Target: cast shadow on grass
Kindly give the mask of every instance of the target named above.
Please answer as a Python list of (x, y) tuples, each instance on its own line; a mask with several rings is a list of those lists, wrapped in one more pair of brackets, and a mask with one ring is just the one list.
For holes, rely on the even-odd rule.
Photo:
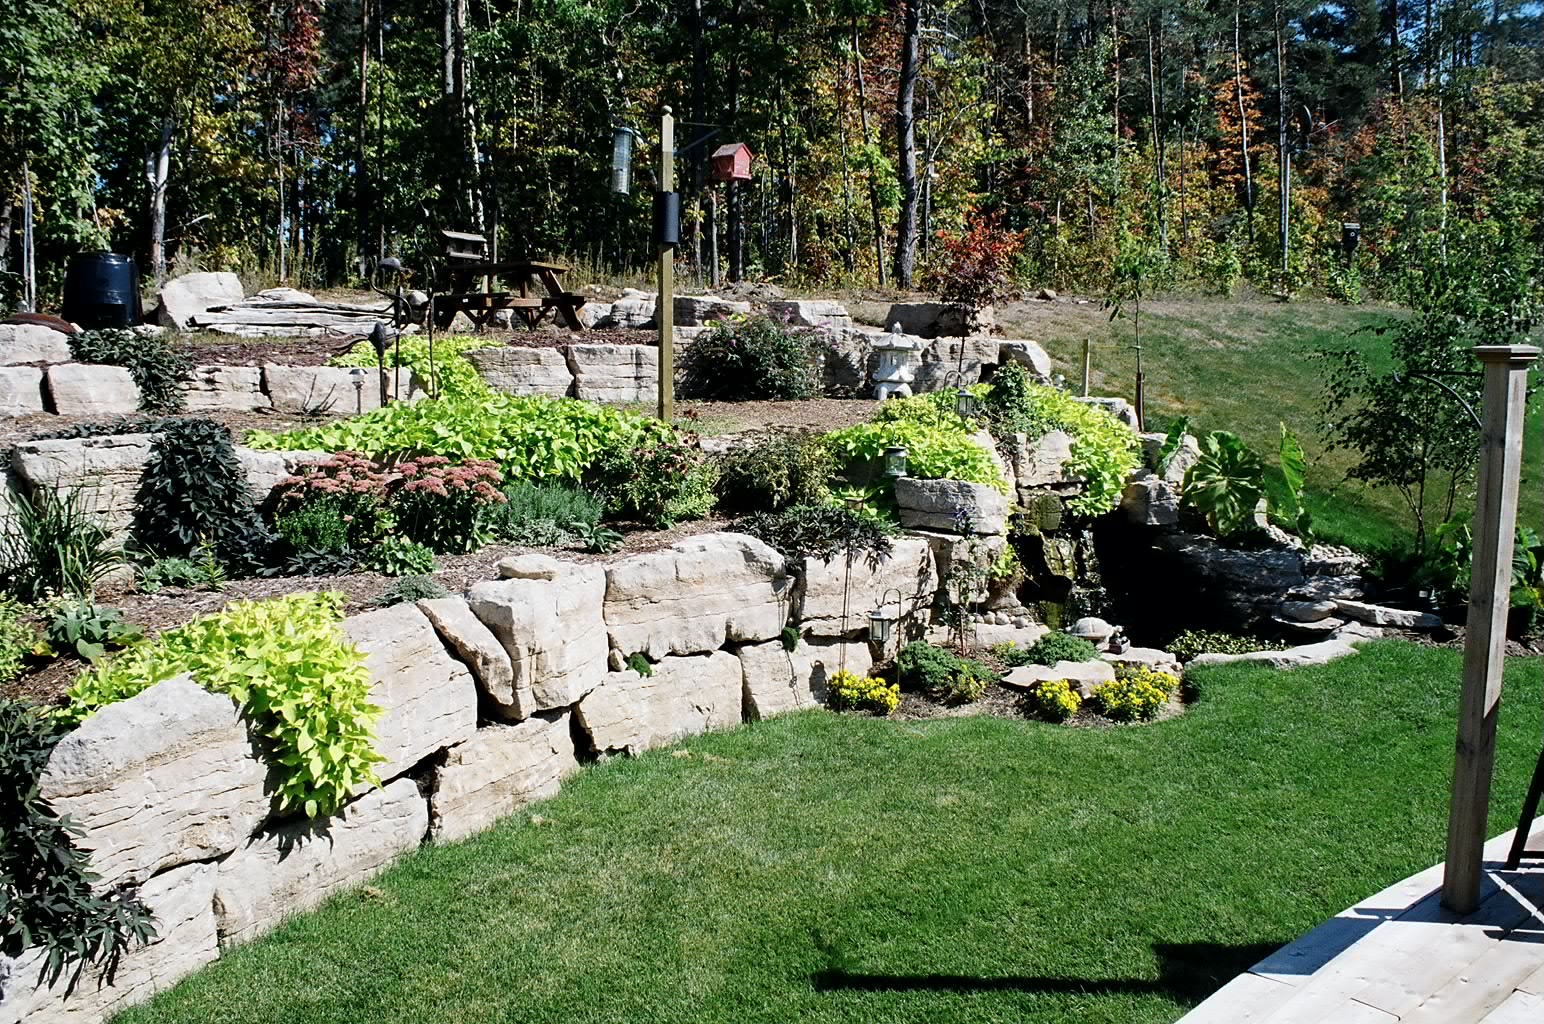
[(1006, 991), (1037, 993), (1162, 995), (1184, 1004), (1197, 1004), (1231, 980), (1280, 948), (1281, 943), (1234, 945), (1203, 943), (1157, 943), (1152, 947), (1159, 960), (1159, 976), (1155, 979), (1111, 979), (1022, 975), (987, 977), (941, 974), (871, 974), (850, 972), (840, 968), (828, 968), (811, 975), (816, 992), (853, 991), (891, 992), (920, 991), (963, 993)]

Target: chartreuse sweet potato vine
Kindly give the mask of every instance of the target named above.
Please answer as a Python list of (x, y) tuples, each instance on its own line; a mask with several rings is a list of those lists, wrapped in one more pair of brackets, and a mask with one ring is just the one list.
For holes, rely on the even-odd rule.
[(217, 613), (164, 632), (79, 676), (58, 715), (74, 725), (108, 705), (131, 697), (157, 683), (185, 672), (211, 692), (228, 694), (238, 702), (256, 731), (268, 741), (267, 759), (279, 767), (276, 798), (278, 812), (301, 810), (310, 818), (335, 812), (359, 784), (379, 784), (370, 767), (384, 759), (373, 750), (373, 726), (382, 709), (368, 702), (369, 679), (361, 653), (345, 639), (339, 627), (346, 598), (339, 592), (293, 594), (265, 601), (235, 601)]
[[(434, 344), (432, 356), (427, 338), (408, 336), (388, 347), (385, 357), (386, 367), (405, 367), (411, 369), (433, 394), (451, 398), (483, 396), (490, 391), (471, 362), (464, 358), (462, 353), (492, 347), (489, 339), (463, 335), (454, 335), (438, 339)], [(331, 366), (373, 368), (377, 366), (377, 355), (371, 343), (366, 340), (359, 342), (346, 352), (329, 360)], [(368, 386), (375, 387), (373, 378)]]

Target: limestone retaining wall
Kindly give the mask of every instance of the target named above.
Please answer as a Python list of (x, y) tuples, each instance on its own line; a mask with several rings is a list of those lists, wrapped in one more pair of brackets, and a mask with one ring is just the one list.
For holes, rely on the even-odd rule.
[[(272, 813), (270, 772), (234, 702), (179, 676), (101, 711), (60, 741), (41, 780), (42, 795), (79, 824), (102, 888), (133, 884), (157, 917), (158, 940), (127, 954), (112, 986), (85, 978), (73, 995), (37, 987), (37, 957), (0, 958), (0, 1024), (94, 1022), (153, 994), (332, 893), (369, 878), (426, 841), (461, 839), (552, 793), (587, 760), (604, 753), (636, 754), (692, 735), (823, 703), (827, 680), (842, 662), (859, 673), (893, 652), (873, 650), (866, 638), (867, 613), (889, 587), (900, 590), (906, 619), (897, 634), (920, 631), (938, 586), (938, 568), (926, 538), (901, 536), (888, 560), (853, 565), (846, 622), (842, 615), (843, 564), (810, 560), (795, 574), (776, 550), (744, 534), (720, 533), (688, 538), (666, 549), (595, 564), (528, 553), (500, 562), (498, 579), (475, 584), (465, 595), (365, 612), (345, 620), (344, 632), (365, 656), (372, 683), (370, 699), (384, 710), (375, 728), (381, 787), (363, 790), (337, 816), (313, 822)], [(649, 659), (653, 674), (643, 676), (625, 665), (634, 653)], [(793, 624), (801, 638), (792, 651), (785, 646), (783, 629)]]

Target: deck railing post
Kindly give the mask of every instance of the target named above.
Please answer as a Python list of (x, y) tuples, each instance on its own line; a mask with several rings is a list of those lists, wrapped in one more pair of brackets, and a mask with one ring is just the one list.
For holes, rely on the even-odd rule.
[(1480, 346), (1474, 350), (1484, 367), (1483, 425), (1473, 537), (1473, 563), (1442, 897), (1443, 906), (1459, 914), (1469, 914), (1478, 907), (1495, 747), (1497, 709), (1500, 697), (1510, 596), (1510, 578), (1519, 485), (1527, 372), (1541, 352), (1536, 346)]

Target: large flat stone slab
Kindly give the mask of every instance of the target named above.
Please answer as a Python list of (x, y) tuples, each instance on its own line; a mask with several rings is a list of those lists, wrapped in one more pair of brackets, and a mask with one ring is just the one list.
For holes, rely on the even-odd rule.
[(63, 363), (47, 367), (46, 381), (51, 407), (57, 414), (75, 416), (117, 416), (133, 414), (139, 410), (140, 393), (129, 370), (122, 367), (91, 364)]
[(354, 800), (338, 815), (314, 823), (292, 822), (253, 839), (219, 865), (212, 903), (221, 946), (248, 941), (278, 925), (288, 915), (317, 906), (331, 894), (375, 876), (397, 858), (417, 848), (426, 836), (429, 822), (427, 804), (412, 779), (402, 779)]
[(1198, 666), (1240, 663), (1257, 663), (1280, 669), (1319, 665), (1359, 653), (1349, 640), (1333, 639), (1278, 651), (1261, 651), (1238, 654), (1202, 653), (1186, 663), (1186, 670)]
[(521, 707), (514, 684), (513, 671), (509, 655), (497, 638), (471, 611), (466, 601), (459, 597), (450, 597), (418, 601), (417, 606), (429, 620), (442, 640), (469, 668), (477, 685), (483, 706), (501, 718), (524, 718), (530, 709)]
[(667, 549), (628, 558), (607, 567), (604, 615), (611, 646), (626, 655), (641, 652), (655, 660), (670, 654), (689, 654), (716, 650), (728, 642), (755, 642), (777, 637), (788, 619), (792, 594), (782, 555), (761, 541), (741, 534), (721, 533), (688, 538)]
[(72, 358), (67, 335), (48, 327), (36, 324), (0, 324), (0, 366), (11, 366), (19, 364), (40, 364), (69, 362)]
[[(266, 363), (262, 368), (263, 385), (275, 411), (308, 415), (348, 415), (380, 408), (379, 370), (370, 370), (361, 377), (354, 377), (353, 368), (324, 366), (287, 366)], [(415, 401), (425, 396), (422, 384), (409, 368), (387, 368), (388, 397), (392, 400)], [(355, 380), (362, 381), (362, 386), (356, 389)]]
[(1083, 662), (1060, 661), (1051, 666), (1031, 665), (1019, 666), (1009, 671), (1002, 679), (1004, 685), (1018, 689), (1028, 689), (1039, 682), (1067, 680), (1077, 687), (1083, 697), (1087, 697), (1101, 684), (1115, 680), (1115, 670), (1112, 664), (1103, 660)]
[[(844, 591), (849, 595), (846, 634), (867, 633), (868, 615), (883, 593), (892, 589), (899, 591), (901, 618), (908, 619), (924, 613), (931, 605), (939, 584), (937, 563), (925, 538), (905, 536), (893, 539), (891, 556), (881, 561), (862, 554), (854, 557), (849, 573), (845, 556), (840, 555), (828, 561), (805, 559), (803, 578), (795, 599), (795, 617), (803, 632), (819, 636), (843, 636), (842, 616)], [(891, 593), (886, 611), (895, 611), (895, 595)]]
[(722, 299), (715, 296), (678, 296), (673, 298), (673, 323), (685, 327), (704, 326), (718, 320), (726, 319), (731, 316), (749, 314), (752, 308), (749, 302)]
[(769, 315), (791, 326), (814, 328), (851, 328), (855, 325), (852, 316), (842, 303), (832, 300), (775, 300), (766, 303)]
[(231, 272), (196, 272), (169, 280), (163, 284), (159, 294), (160, 302), (157, 319), (162, 325), (188, 330), (194, 317), (213, 308), (242, 302), (245, 296), (239, 277)]
[(452, 840), (475, 834), (529, 803), (556, 795), (563, 779), (579, 770), (571, 732), (570, 713), (566, 711), (532, 718), (513, 725), (490, 725), (478, 730), (474, 738), (447, 751), (445, 764), (436, 767), (430, 806), (430, 827), (435, 839)]
[(31, 490), (43, 487), (78, 492), (85, 509), (99, 517), (102, 524), (120, 540), (126, 536), (133, 515), (135, 493), (155, 435), (141, 433), (70, 439), (56, 439), (18, 442), (12, 450), (12, 467)]
[(469, 351), (463, 354), (491, 389), (508, 394), (565, 397), (571, 394), (575, 378), (562, 352), (553, 348), (501, 347)]
[(87, 832), (77, 843), (91, 852), (91, 865), (104, 889), (125, 881), (141, 881), (171, 866), (219, 857), (233, 850), (263, 824), (270, 803), (264, 791), (266, 770), (235, 704), (228, 696), (210, 693), (184, 675), (159, 683), (133, 697), (105, 707), (59, 741), (39, 782), (40, 794), (58, 813), (70, 815)]
[(566, 347), (567, 365), (572, 375), (575, 397), (586, 401), (627, 403), (656, 401), (658, 393), (658, 348), (648, 345), (610, 345), (573, 344)]
[(629, 669), (608, 674), (603, 682), (577, 705), (577, 719), (597, 753), (620, 752), (635, 754), (713, 729), (734, 727), (742, 721), (743, 689), (741, 660), (728, 652), (716, 651), (704, 656), (668, 657), (653, 665), (653, 674), (645, 677)]
[(956, 512), (963, 508), (968, 512), (970, 532), (976, 535), (999, 535), (1005, 532), (1009, 506), (1006, 495), (989, 486), (955, 480), (937, 480), (902, 477), (895, 480), (894, 489), (902, 525), (907, 528), (941, 532), (960, 532), (961, 521)]
[(362, 651), (371, 680), (370, 701), (384, 710), (375, 727), (375, 748), (386, 760), (374, 768), (383, 783), (406, 772), (426, 756), (469, 739), (477, 728), (477, 689), (467, 668), (449, 655), (428, 619), (412, 604), (401, 604), (347, 618), (343, 625), (344, 635)]
[(44, 390), (44, 371), (38, 367), (18, 366), (0, 366), (0, 419), (38, 414), (45, 411)]
[(206, 411), (252, 411), (272, 408), (272, 401), (263, 390), (262, 368), (251, 366), (208, 365), (195, 367), (190, 380), (183, 385), (187, 411), (191, 413)]
[(600, 565), (569, 563), (539, 556), (539, 563), (531, 559), (505, 560), (526, 566), (519, 570), (537, 574), (530, 577), (514, 577), (475, 584), (468, 593), (468, 605), (473, 614), (493, 633), (510, 659), (511, 687), (494, 696), (505, 718), (522, 718), (540, 710), (558, 709), (573, 704), (600, 683), (606, 671), (608, 646), (606, 627), (602, 612), (606, 588), (606, 570)]
[(743, 646), (736, 651), (741, 664), (745, 716), (754, 721), (791, 711), (821, 706), (827, 701), (829, 680), (845, 663), (846, 671), (866, 676), (873, 666), (872, 655), (867, 641), (846, 641), (821, 639), (802, 639), (792, 651), (787, 650), (781, 640)]
[(1443, 623), (1438, 614), (1382, 606), (1350, 599), (1338, 599), (1334, 603), (1339, 614), (1370, 625), (1425, 631), (1439, 629)]

